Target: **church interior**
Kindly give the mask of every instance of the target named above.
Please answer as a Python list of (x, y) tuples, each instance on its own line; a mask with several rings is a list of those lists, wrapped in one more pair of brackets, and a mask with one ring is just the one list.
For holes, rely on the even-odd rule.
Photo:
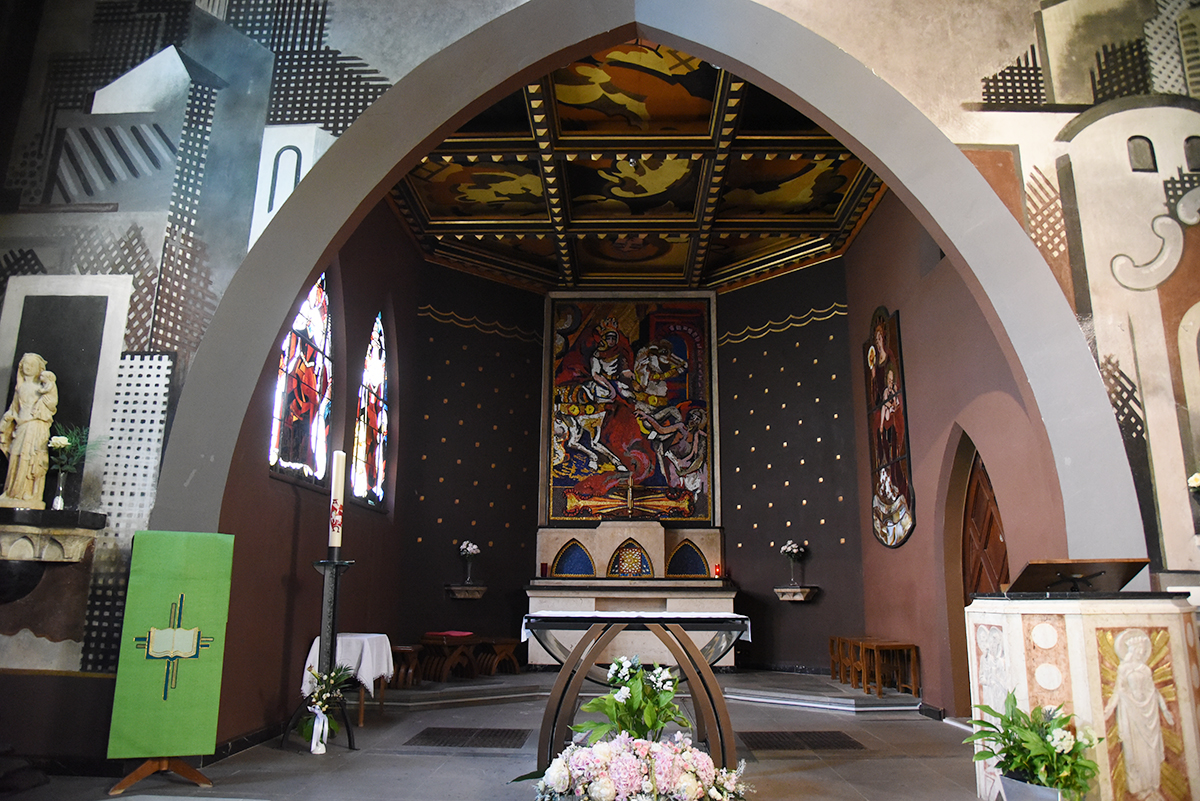
[[(1200, 91), (1182, 40), (1200, 9), (1133, 2), (918, 3), (947, 46), (937, 52), (918, 17), (855, 0), (837, 8), (755, 1), (465, 3), (458, 15), (431, 0), (398, 10), (361, 0), (6, 0), (2, 151), (8, 161), (0, 198), (0, 373), (11, 395), (25, 353), (38, 352), (58, 380), (59, 424), (88, 427), (99, 443), (60, 487), (66, 509), (101, 519), (76, 557), (30, 557), (0, 514), (0, 688), (27, 701), (2, 713), (21, 756), (105, 771), (135, 532), (216, 532), (233, 537), (214, 750), (223, 758), (282, 734), (322, 620), (322, 576), (312, 566), (328, 554), (334, 451), (346, 453), (338, 630), (385, 633), (393, 645), (416, 644), (430, 631), (517, 639), (525, 614), (541, 610), (734, 612), (752, 623), (717, 670), (829, 675), (831, 638), (869, 635), (914, 645), (920, 654), (920, 710), (933, 719), (970, 716), (982, 647), (965, 611), (975, 593), (1000, 593), (1033, 561), (1145, 560), (1129, 591), (1200, 585), (1200, 491), (1189, 488), (1200, 452)], [(1177, 709), (1173, 760), (1200, 752), (1194, 719)], [(533, 642), (517, 651), (528, 670), (552, 670), (555, 661)], [(1200, 698), (1200, 678), (1178, 663), (1179, 700)], [(1037, 698), (1079, 703), (1068, 685)]]

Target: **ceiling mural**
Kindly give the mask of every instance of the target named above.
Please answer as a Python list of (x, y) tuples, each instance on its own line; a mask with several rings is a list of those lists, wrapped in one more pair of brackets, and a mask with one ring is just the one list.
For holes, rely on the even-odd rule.
[(561, 68), (494, 104), (450, 136), (394, 187), (388, 199), (432, 261), (540, 292), (563, 288), (732, 289), (842, 254), (882, 194), (884, 184), (836, 139), (788, 105), (730, 73), (683, 52), (642, 39), (600, 51)]

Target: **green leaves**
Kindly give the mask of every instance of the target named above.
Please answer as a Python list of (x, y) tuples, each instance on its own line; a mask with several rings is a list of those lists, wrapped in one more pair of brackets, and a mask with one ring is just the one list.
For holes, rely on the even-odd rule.
[(686, 728), (692, 726), (674, 700), (678, 679), (665, 668), (657, 666), (649, 673), (634, 660), (628, 660), (623, 657), (613, 664), (625, 664), (627, 669), (610, 671), (610, 685), (615, 688), (607, 694), (590, 700), (581, 706), (581, 711), (601, 714), (607, 717), (606, 721), (589, 720), (572, 726), (573, 731), (589, 733), (588, 746), (593, 744), (604, 737), (624, 731), (636, 738), (658, 741), (665, 726), (674, 723)]
[(964, 743), (975, 743), (979, 749), (974, 756), (975, 761), (997, 759), (996, 767), (1002, 773), (1030, 783), (1058, 789), (1069, 799), (1082, 799), (1098, 771), (1097, 763), (1085, 757), (1085, 752), (1100, 740), (1086, 727), (1076, 735), (1071, 726), (1073, 715), (1063, 713), (1061, 706), (1051, 709), (1036, 707), (1028, 713), (1018, 708), (1015, 693), (1011, 692), (1006, 697), (1003, 715), (986, 705), (975, 705), (976, 709), (988, 716), (971, 721), (979, 731), (964, 739)]

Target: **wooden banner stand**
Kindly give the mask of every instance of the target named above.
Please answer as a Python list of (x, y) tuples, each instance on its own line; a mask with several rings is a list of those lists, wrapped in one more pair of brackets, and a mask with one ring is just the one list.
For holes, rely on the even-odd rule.
[(141, 765), (115, 785), (108, 791), (108, 795), (113, 796), (118, 795), (138, 782), (158, 772), (167, 771), (175, 773), (181, 777), (190, 781), (202, 788), (212, 788), (212, 781), (178, 757), (160, 757), (146, 759)]

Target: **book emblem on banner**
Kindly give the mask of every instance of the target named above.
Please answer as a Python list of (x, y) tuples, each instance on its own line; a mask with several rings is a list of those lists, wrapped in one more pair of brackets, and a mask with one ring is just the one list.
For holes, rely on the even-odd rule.
[(208, 649), (215, 638), (202, 636), (199, 628), (182, 628), (185, 594), (180, 594), (178, 601), (171, 604), (168, 627), (162, 628), (151, 627), (145, 637), (135, 637), (134, 641), (138, 649), (145, 649), (147, 660), (166, 660), (162, 698), (166, 702), (170, 689), (177, 687), (179, 660), (198, 658), (201, 650)]

